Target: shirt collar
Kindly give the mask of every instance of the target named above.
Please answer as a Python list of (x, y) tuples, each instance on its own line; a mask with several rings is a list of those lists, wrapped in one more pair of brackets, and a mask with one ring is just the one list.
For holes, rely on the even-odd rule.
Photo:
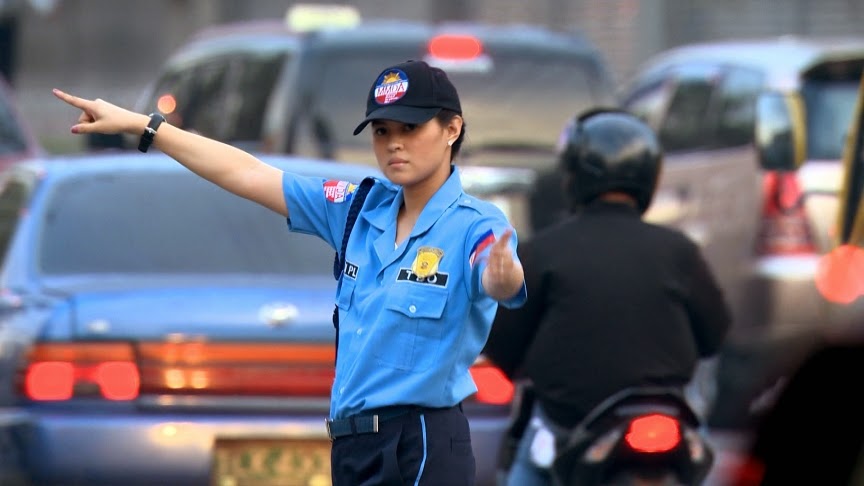
[[(463, 189), (459, 172), (455, 166), (451, 165), (451, 173), (448, 178), (427, 203), (422, 212), (412, 231), (411, 236), (416, 236), (428, 230), (454, 202), (458, 200), (463, 194)], [(398, 189), (390, 206), (381, 205), (370, 210), (364, 211), (363, 216), (374, 226), (382, 230), (395, 221), (404, 198), (403, 188), (399, 186), (391, 186)]]

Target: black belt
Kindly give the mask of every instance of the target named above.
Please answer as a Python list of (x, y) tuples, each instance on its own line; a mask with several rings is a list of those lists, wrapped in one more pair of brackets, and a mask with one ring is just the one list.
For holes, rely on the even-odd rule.
[(403, 406), (392, 406), (369, 411), (365, 413), (351, 416), (343, 419), (325, 419), (328, 435), (331, 440), (350, 435), (375, 433), (379, 432), (379, 423), (416, 411), (422, 412), (443, 410), (439, 408), (431, 408), (412, 405), (405, 405)]

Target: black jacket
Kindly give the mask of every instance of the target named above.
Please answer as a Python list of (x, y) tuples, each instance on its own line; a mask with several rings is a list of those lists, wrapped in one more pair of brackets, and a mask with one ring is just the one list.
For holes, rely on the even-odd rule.
[(689, 381), (699, 358), (716, 354), (730, 326), (730, 314), (722, 294), (696, 244), (676, 230), (644, 222), (635, 207), (597, 201), (561, 223), (540, 232), (519, 247), (519, 255), (525, 270), (528, 299), (524, 307), (510, 310), (500, 306), (484, 353), (512, 378), (517, 375), (532, 380), (540, 403), (553, 420), (568, 427), (576, 424), (593, 406), (621, 388), (641, 384), (683, 385)]

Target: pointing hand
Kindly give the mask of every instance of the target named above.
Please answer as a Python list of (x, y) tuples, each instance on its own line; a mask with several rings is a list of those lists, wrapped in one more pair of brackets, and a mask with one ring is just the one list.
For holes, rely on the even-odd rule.
[(70, 105), (83, 111), (78, 119), (78, 123), (71, 127), (71, 132), (78, 134), (96, 133), (105, 134), (127, 133), (140, 134), (148, 122), (148, 117), (122, 108), (101, 99), (90, 100), (71, 95), (55, 88), (52, 92), (56, 97)]

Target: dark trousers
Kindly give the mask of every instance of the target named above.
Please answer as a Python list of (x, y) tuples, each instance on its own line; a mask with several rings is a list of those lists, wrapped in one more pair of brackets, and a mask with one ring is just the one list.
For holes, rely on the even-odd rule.
[(473, 486), (475, 482), (475, 461), (472, 449), (468, 422), (460, 406), (442, 409), (418, 409), (381, 422), (378, 433), (357, 434), (338, 438), (332, 442), (331, 463), (333, 486), (401, 486), (406, 485), (429, 486)]

